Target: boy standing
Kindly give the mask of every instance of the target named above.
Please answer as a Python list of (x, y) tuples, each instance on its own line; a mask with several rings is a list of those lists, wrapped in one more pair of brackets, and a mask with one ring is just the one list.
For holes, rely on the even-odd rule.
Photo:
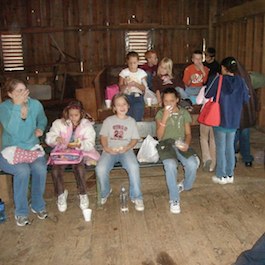
[(213, 75), (215, 76), (216, 74), (221, 72), (221, 67), (219, 63), (215, 60), (215, 56), (216, 52), (215, 48), (210, 47), (206, 49), (205, 56), (205, 62), (203, 64), (210, 69), (209, 72), (209, 78), (212, 74)]

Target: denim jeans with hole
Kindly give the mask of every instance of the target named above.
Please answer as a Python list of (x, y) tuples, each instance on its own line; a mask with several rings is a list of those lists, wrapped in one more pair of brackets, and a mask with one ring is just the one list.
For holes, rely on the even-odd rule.
[(238, 150), (240, 153), (244, 162), (252, 162), (254, 159), (250, 151), (250, 130), (249, 128), (246, 128), (242, 129), (238, 129), (235, 136), (235, 150)]
[(178, 160), (174, 159), (167, 159), (163, 160), (163, 163), (166, 177), (166, 181), (169, 192), (169, 201), (179, 201), (180, 199), (177, 183), (178, 170), (177, 169), (178, 165), (178, 161), (183, 165), (184, 169), (184, 180), (183, 182), (184, 190), (190, 190), (192, 187), (196, 177), (197, 167), (198, 169), (198, 163), (194, 155), (193, 155), (188, 158), (186, 158), (179, 153), (177, 148), (175, 148)]
[(110, 186), (109, 175), (110, 171), (114, 168), (115, 163), (120, 162), (122, 166), (128, 173), (130, 186), (129, 191), (130, 197), (132, 200), (137, 199), (142, 199), (141, 187), (140, 180), (140, 172), (139, 165), (133, 150), (130, 150), (122, 154), (114, 155), (103, 151), (103, 152), (97, 164), (95, 171), (100, 184), (101, 194), (101, 198), (105, 198), (109, 194), (110, 190)]
[(30, 163), (22, 163), (13, 165), (8, 163), (8, 162), (0, 153), (0, 168), (5, 172), (9, 174), (13, 175), (13, 186), (15, 209), (15, 215), (20, 216), (28, 216), (29, 212), (28, 202), (28, 198), (29, 182), (31, 175), (31, 207), (37, 212), (41, 211), (45, 209), (45, 202), (43, 197), (45, 189), (47, 170), (46, 160), (45, 157), (41, 157), (37, 158), (34, 162)]
[(216, 176), (220, 178), (224, 176), (234, 176), (235, 158), (234, 142), (236, 130), (232, 131), (228, 131), (222, 130), (219, 128), (214, 127), (214, 132), (216, 148)]

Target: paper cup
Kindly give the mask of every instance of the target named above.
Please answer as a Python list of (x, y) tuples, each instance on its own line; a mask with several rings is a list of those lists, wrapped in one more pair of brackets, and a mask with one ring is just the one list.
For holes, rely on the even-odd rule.
[(147, 104), (147, 106), (151, 106), (152, 104), (152, 98), (146, 98)]
[(110, 99), (106, 99), (105, 102), (105, 104), (108, 109), (111, 108), (111, 100)]
[(86, 222), (92, 221), (91, 220), (92, 210), (88, 208), (89, 209), (85, 209), (82, 211), (83, 213), (84, 218)]

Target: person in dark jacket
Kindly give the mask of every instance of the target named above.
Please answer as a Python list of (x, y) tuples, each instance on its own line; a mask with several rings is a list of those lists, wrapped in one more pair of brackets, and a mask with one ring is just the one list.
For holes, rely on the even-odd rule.
[[(220, 100), (219, 99), (220, 104), (221, 120), (220, 126), (214, 128), (214, 133), (216, 145), (216, 175), (212, 177), (214, 183), (222, 184), (233, 183), (234, 181), (235, 154), (234, 147), (234, 142), (236, 131), (240, 126), (240, 120), (243, 104), (249, 102), (249, 96), (247, 87), (245, 81), (238, 74), (238, 68), (236, 59), (233, 57), (224, 58), (221, 63), (223, 78), (221, 89)], [(219, 78), (218, 76), (213, 83), (209, 80), (210, 87), (205, 97), (207, 98), (216, 97)]]
[(209, 46), (205, 52), (205, 60), (202, 64), (210, 69), (208, 77), (209, 75), (209, 77), (213, 76), (216, 76), (217, 73), (221, 73), (221, 67), (219, 63), (217, 62), (215, 58), (216, 52), (215, 48)]
[(254, 126), (256, 122), (258, 105), (257, 102), (257, 96), (252, 84), (251, 79), (248, 73), (243, 66), (239, 61), (237, 61), (238, 67), (238, 74), (245, 80), (248, 90), (250, 98), (248, 103), (243, 105), (243, 109), (241, 115), (240, 124), (240, 128), (237, 130), (235, 138), (235, 151), (240, 153), (244, 162), (246, 167), (251, 167), (254, 159), (251, 154), (250, 147), (250, 128)]
[(249, 265), (253, 264), (258, 265), (264, 265), (265, 263), (265, 232), (257, 241), (253, 246), (252, 248), (241, 253), (237, 259), (235, 264), (233, 265)]

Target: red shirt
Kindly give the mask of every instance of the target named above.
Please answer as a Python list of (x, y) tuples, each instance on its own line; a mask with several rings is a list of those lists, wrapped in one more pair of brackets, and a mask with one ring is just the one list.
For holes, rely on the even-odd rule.
[[(205, 75), (204, 77), (202, 71), (196, 69), (195, 65), (194, 64), (190, 64), (192, 65), (187, 66), (184, 71), (183, 81), (187, 88), (188, 87), (202, 87), (206, 82), (208, 78), (209, 70), (210, 69), (205, 66), (204, 67)], [(190, 84), (192, 74), (193, 75), (195, 76)]]
[(157, 70), (158, 66), (158, 65), (149, 66), (148, 63), (146, 63), (140, 66), (139, 67), (145, 71), (152, 74), (152, 75), (156, 75)]

